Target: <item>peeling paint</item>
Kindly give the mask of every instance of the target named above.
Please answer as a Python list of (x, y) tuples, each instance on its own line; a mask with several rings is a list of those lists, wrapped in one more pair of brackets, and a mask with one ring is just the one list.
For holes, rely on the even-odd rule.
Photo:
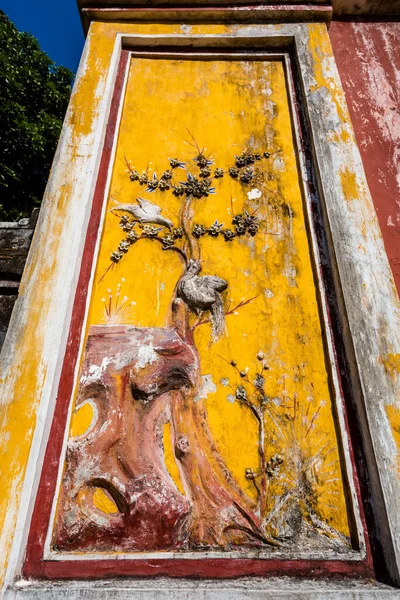
[(400, 408), (393, 405), (389, 405), (385, 407), (386, 414), (388, 418), (391, 428), (393, 436), (397, 446), (397, 465), (398, 475), (400, 478)]
[[(180, 32), (180, 25), (121, 25), (97, 23), (92, 26), (87, 45), (87, 55), (77, 79), (59, 149), (46, 194), (46, 198), (21, 287), (21, 295), (11, 325), (14, 332), (8, 336), (3, 354), (4, 368), (13, 367), (2, 379), (4, 397), (0, 406), (1, 419), (0, 438), (5, 441), (0, 460), (0, 580), (4, 573), (14, 533), (22, 486), (35, 426), (38, 406), (41, 398), (51, 404), (54, 382), (57, 378), (57, 362), (42, 357), (57, 356), (65, 340), (64, 326), (68, 320), (72, 294), (75, 279), (80, 247), (73, 234), (86, 225), (81, 202), (85, 187), (84, 180), (77, 185), (78, 174), (94, 168), (91, 161), (112, 48), (117, 31), (135, 32)], [(344, 179), (342, 183), (343, 193), (353, 200), (357, 199), (357, 177), (352, 175), (353, 151), (353, 138), (343, 94), (338, 83), (326, 29), (320, 25), (310, 25), (308, 38), (314, 66), (314, 85), (309, 86), (307, 93), (327, 99), (326, 118), (332, 118), (331, 140), (340, 146), (342, 164), (346, 164)], [(365, 258), (379, 246), (375, 242), (378, 235), (374, 223), (375, 216), (365, 196), (353, 202), (359, 221), (363, 219), (367, 253)], [(362, 283), (366, 310), (372, 309), (373, 326), (378, 332), (377, 313), (386, 314), (389, 326), (398, 323), (395, 315), (387, 315), (383, 300), (381, 306), (374, 295), (374, 289), (379, 283), (367, 269), (370, 278)], [(391, 422), (393, 437), (398, 440), (398, 409), (389, 405), (384, 408), (378, 396), (375, 401)], [(383, 368), (390, 379), (394, 378), (398, 364), (390, 358)], [(224, 25), (207, 25), (207, 32), (214, 33), (238, 30)], [(376, 360), (376, 335), (371, 337), (371, 360)], [(204, 32), (204, 25), (193, 26), (193, 33)], [(81, 110), (88, 102), (92, 102), (93, 112)], [(391, 449), (390, 440), (381, 440), (382, 447)], [(382, 391), (383, 396), (390, 389), (388, 385)], [(355, 351), (362, 353), (358, 346)]]
[(347, 201), (350, 201), (358, 198), (358, 188), (356, 176), (355, 172), (351, 172), (346, 166), (340, 173), (341, 182), (344, 195)]
[(202, 399), (206, 399), (209, 395), (217, 391), (217, 387), (212, 378), (211, 374), (201, 376), (202, 382), (197, 395), (194, 400), (198, 401)]
[[(19, 295), (2, 352), (1, 377), (2, 398), (0, 404), (0, 439), (8, 438), (8, 443), (0, 452), (0, 582), (3, 578), (15, 527), (21, 490), (36, 423), (37, 410), (41, 399), (49, 394), (56, 364), (49, 365), (43, 357), (57, 357), (61, 340), (66, 336), (56, 311), (65, 309), (71, 290), (65, 288), (65, 282), (70, 279), (77, 266), (76, 259), (80, 240), (73, 233), (85, 217), (85, 212), (79, 204), (86, 183), (82, 180), (78, 183), (76, 172), (87, 172), (96, 135), (95, 123), (99, 113), (98, 108), (104, 92), (105, 76), (112, 49), (112, 39), (108, 45), (97, 42), (89, 35), (86, 45), (86, 51), (79, 70), (46, 191), (36, 230), (21, 283)], [(93, 101), (93, 112), (81, 110), (88, 102)], [(40, 280), (44, 285), (33, 285)], [(83, 121), (76, 115), (84, 115)]]
[(341, 22), (337, 21), (332, 23), (329, 31), (333, 49), (343, 84), (372, 196), (398, 291), (400, 291), (400, 115), (400, 54), (398, 42), (400, 35), (400, 22), (361, 23)]
[(400, 354), (393, 354), (389, 353), (381, 357), (381, 361), (383, 365), (386, 372), (394, 381), (400, 374)]

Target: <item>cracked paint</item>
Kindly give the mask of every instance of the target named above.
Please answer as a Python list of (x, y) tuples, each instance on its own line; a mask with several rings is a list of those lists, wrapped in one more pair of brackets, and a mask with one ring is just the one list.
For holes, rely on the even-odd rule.
[(400, 114), (400, 54), (398, 42), (400, 35), (400, 22), (363, 23), (333, 22), (329, 30), (330, 37), (363, 161), (369, 186), (377, 213), (386, 249), (398, 290), (400, 290)]
[[(0, 406), (0, 439), (4, 440), (0, 462), (0, 581), (4, 574), (14, 533), (23, 481), (36, 422), (40, 399), (45, 393), (50, 399), (50, 391), (56, 371), (56, 365), (43, 362), (41, 356), (57, 352), (62, 340), (62, 324), (57, 323), (55, 308), (63, 300), (60, 310), (63, 320), (68, 313), (68, 304), (65, 300), (65, 273), (71, 281), (71, 272), (79, 255), (77, 246), (71, 247), (80, 207), (79, 203), (82, 188), (76, 186), (76, 174), (86, 170), (91, 157), (111, 53), (117, 31), (145, 33), (170, 33), (182, 31), (178, 25), (157, 25), (151, 24), (125, 25), (95, 23), (91, 29), (86, 48), (87, 54), (76, 83), (60, 145), (46, 194), (46, 198), (21, 286), (21, 295), (11, 325), (16, 324), (13, 334), (9, 336), (3, 355), (5, 371), (12, 362), (6, 348), (13, 348), (18, 359), (2, 380), (4, 397)], [(353, 144), (352, 129), (347, 125), (348, 115), (342, 90), (336, 88), (336, 76), (329, 77), (330, 62), (334, 63), (326, 30), (319, 25), (309, 25), (309, 44), (314, 60), (316, 82), (310, 93), (327, 92), (337, 111), (340, 123), (332, 133), (332, 141), (342, 146)], [(399, 408), (388, 406), (384, 408), (391, 423), (393, 435), (399, 444)], [(207, 25), (207, 33), (218, 33), (231, 31), (224, 25)], [(345, 175), (344, 187), (354, 199), (355, 183)], [(389, 215), (397, 226), (399, 206), (393, 204)], [(98, 497), (95, 502), (113, 512), (106, 497)], [(390, 359), (384, 370), (391, 376), (397, 364)], [(198, 25), (192, 27), (192, 33), (204, 33), (204, 26)], [(350, 105), (357, 118), (361, 116), (355, 101)], [(170, 474), (179, 487), (179, 473)], [(392, 267), (398, 255), (390, 251)], [(166, 442), (172, 466), (172, 448)], [(382, 178), (386, 170), (381, 168), (377, 177)], [(92, 111), (82, 110), (82, 106), (92, 106)], [(164, 433), (166, 441), (170, 432), (166, 426)], [(392, 140), (390, 126), (385, 133)], [(271, 297), (280, 290), (268, 291)], [(388, 32), (386, 43), (392, 43)], [(360, 144), (364, 154), (369, 151)], [(366, 294), (368, 298), (368, 286), (364, 283)], [(34, 286), (29, 281), (43, 283)], [(53, 339), (56, 327), (58, 338)]]

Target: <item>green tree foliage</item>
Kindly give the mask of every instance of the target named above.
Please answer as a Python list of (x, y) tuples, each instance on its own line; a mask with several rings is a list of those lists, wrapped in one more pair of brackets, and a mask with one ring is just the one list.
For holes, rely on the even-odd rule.
[(33, 208), (40, 205), (71, 91), (73, 75), (67, 68), (55, 65), (41, 49), (38, 42), (32, 35), (18, 31), (4, 13), (0, 10), (0, 220), (4, 221), (16, 220), (30, 215)]

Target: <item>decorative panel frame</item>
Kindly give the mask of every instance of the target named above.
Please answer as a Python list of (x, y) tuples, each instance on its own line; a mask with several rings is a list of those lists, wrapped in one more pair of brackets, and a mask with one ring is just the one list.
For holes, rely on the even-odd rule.
[[(400, 484), (397, 471), (395, 441), (389, 405), (398, 411), (399, 391), (398, 375), (389, 362), (399, 351), (400, 313), (391, 274), (337, 73), (324, 24), (292, 24), (288, 25), (233, 26), (228, 33), (209, 34), (207, 28), (200, 34), (177, 34), (176, 30), (158, 35), (123, 32), (129, 26), (111, 25), (114, 44), (106, 81), (101, 81), (102, 100), (87, 137), (80, 134), (83, 156), (80, 167), (73, 170), (74, 189), (64, 210), (63, 235), (68, 241), (55, 249), (49, 296), (58, 303), (58, 318), (46, 326), (49, 340), (39, 348), (41, 364), (31, 364), (37, 378), (32, 389), (37, 399), (37, 420), (25, 476), (15, 534), (11, 524), (9, 536), (13, 541), (6, 580), (6, 596), (32, 598), (45, 593), (62, 598), (75, 593), (88, 598), (101, 598), (113, 590), (118, 597), (142, 597), (140, 582), (131, 587), (128, 582), (113, 588), (113, 584), (56, 584), (24, 581), (20, 576), (32, 511), (54, 409), (54, 401), (64, 355), (68, 345), (66, 334), (74, 317), (71, 313), (80, 269), (80, 258), (88, 229), (89, 216), (96, 201), (96, 181), (105, 177), (100, 165), (105, 153), (112, 154), (113, 129), (106, 132), (113, 95), (121, 92), (123, 82), (118, 74), (123, 48), (132, 45), (150, 48), (153, 53), (158, 45), (176, 48), (212, 46), (221, 50), (244, 47), (256, 51), (260, 48), (290, 46), (296, 59), (299, 83), (304, 101), (305, 118), (308, 125), (331, 260), (334, 268), (335, 288), (340, 304), (341, 326), (345, 333), (346, 356), (350, 364), (352, 389), (361, 426), (372, 498), (372, 515), (376, 525), (376, 536), (382, 546), (386, 569), (392, 581), (399, 583), (400, 534), (399, 515)], [(19, 301), (3, 351), (3, 357), (14, 356), (14, 365), (23, 355), (25, 346), (18, 341), (26, 334), (25, 325), (35, 307), (34, 289), (46, 270), (37, 266), (45, 260), (58, 233), (58, 225), (50, 197), (62, 184), (62, 172), (68, 160), (68, 146), (76, 132), (65, 126), (57, 156), (24, 278), (25, 296)], [(219, 597), (241, 597), (240, 584), (228, 583), (214, 588), (212, 582), (197, 586), (165, 580), (152, 588), (167, 597), (179, 597), (185, 588), (193, 599), (213, 589)], [(345, 597), (394, 597), (394, 591), (379, 585), (370, 587), (349, 582)], [(291, 583), (285, 583), (278, 595), (275, 582), (254, 584), (254, 598), (269, 592), (282, 597), (291, 597)], [(91, 31), (75, 86), (75, 95), (87, 74), (93, 40)], [(3, 386), (6, 401), (18, 392), (18, 380), (14, 373)], [(304, 597), (316, 596), (313, 585), (305, 582), (293, 584), (295, 589), (304, 588)], [(336, 594), (334, 586), (327, 582), (323, 598)], [(37, 382), (38, 369), (41, 373), (42, 383)], [(89, 243), (96, 243), (90, 234)], [(49, 306), (44, 312), (51, 315)]]
[[(56, 408), (45, 461), (44, 472), (36, 503), (37, 507), (32, 523), (32, 531), (29, 537), (25, 573), (33, 577), (47, 576), (52, 578), (90, 575), (91, 571), (101, 575), (108, 573), (111, 568), (115, 574), (148, 574), (151, 560), (159, 560), (159, 566), (152, 566), (150, 571), (168, 575), (171, 560), (183, 575), (229, 577), (233, 570), (236, 574), (284, 572), (287, 567), (293, 572), (301, 573), (309, 568), (329, 573), (350, 571), (369, 575), (370, 555), (364, 532), (365, 527), (363, 514), (360, 510), (361, 499), (357, 491), (359, 485), (355, 473), (354, 461), (348, 438), (348, 424), (332, 333), (329, 328), (332, 307), (328, 307), (326, 284), (322, 279), (322, 267), (319, 246), (325, 245), (324, 241), (317, 240), (310, 193), (305, 184), (303, 193), (307, 206), (307, 224), (310, 231), (314, 271), (318, 273), (317, 277), (321, 310), (326, 331), (323, 336), (328, 348), (327, 359), (330, 363), (335, 402), (335, 412), (341, 437), (340, 452), (343, 456), (344, 469), (353, 533), (353, 549), (340, 555), (330, 556), (324, 551), (281, 551), (277, 549), (272, 553), (258, 548), (255, 553), (246, 555), (236, 550), (220, 552), (209, 550), (202, 552), (179, 551), (147, 552), (121, 552), (116, 563), (113, 553), (51, 552), (51, 527), (57, 503), (52, 496), (58, 497), (62, 484), (64, 459), (70, 426), (62, 419), (66, 409), (65, 405), (76, 385), (77, 370), (83, 351), (83, 333), (88, 318), (89, 302), (82, 302), (83, 297), (90, 297), (95, 284), (91, 266), (97, 262), (101, 234), (104, 228), (106, 198), (110, 195), (109, 182), (101, 179), (96, 186), (95, 197), (99, 210), (94, 210), (89, 225), (88, 233), (91, 239), (98, 239), (95, 249), (91, 241), (86, 243), (74, 309), (74, 321), (71, 325), (67, 356), (63, 369)], [(297, 122), (290, 53), (265, 52), (261, 49), (268, 46), (269, 39), (261, 37), (257, 39), (251, 52), (245, 50), (247, 38), (237, 37), (234, 42), (228, 37), (208, 35), (196, 37), (165, 35), (146, 36), (132, 34), (123, 38), (122, 45), (125, 49), (121, 55), (112, 112), (108, 126), (110, 133), (118, 130), (118, 123), (124, 98), (123, 80), (126, 84), (131, 59), (139, 58), (193, 60), (221, 60), (282, 61), (291, 95), (292, 121)], [(111, 153), (104, 152), (102, 160), (102, 170), (112, 172)], [(299, 127), (295, 125), (294, 130), (297, 139), (296, 154), (301, 147)], [(310, 177), (304, 163), (301, 167), (301, 176), (304, 182)], [(58, 465), (57, 485), (49, 490), (51, 480), (55, 486), (55, 470), (53, 465)], [(216, 50), (210, 51), (216, 42), (222, 46)], [(71, 419), (72, 401), (68, 410), (68, 418)], [(190, 43), (190, 52), (185, 51), (185, 46)], [(98, 215), (102, 206), (102, 215), (99, 222)], [(114, 148), (118, 142), (115, 135)], [(72, 375), (72, 368), (75, 372), (75, 380)], [(52, 512), (49, 504), (52, 499)]]

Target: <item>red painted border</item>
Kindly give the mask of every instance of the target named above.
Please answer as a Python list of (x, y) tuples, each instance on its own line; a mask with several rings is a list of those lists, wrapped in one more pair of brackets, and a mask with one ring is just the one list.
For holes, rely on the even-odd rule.
[(75, 299), (68, 340), (53, 420), (31, 524), (23, 573), (27, 577), (51, 579), (73, 579), (86, 578), (93, 579), (120, 576), (150, 576), (231, 578), (248, 575), (263, 576), (283, 575), (315, 577), (343, 576), (350, 577), (372, 577), (373, 572), (367, 543), (367, 560), (283, 560), (274, 558), (262, 559), (245, 558), (241, 559), (223, 558), (206, 559), (163, 558), (151, 559), (137, 558), (133, 559), (53, 560), (43, 559), (45, 541), (51, 514), (52, 503), (56, 490), (57, 476), (67, 418), (70, 399), (73, 392), (74, 374), (83, 326), (87, 295), (101, 215), (107, 178), (122, 92), (124, 78), (130, 52), (123, 49), (119, 65), (96, 186)]
[(24, 569), (27, 574), (38, 575), (37, 566), (42, 559), (47, 527), (50, 519), (52, 503), (56, 488), (58, 467), (61, 454), (70, 398), (73, 392), (74, 374), (77, 360), (85, 313), (86, 301), (98, 231), (100, 224), (103, 203), (108, 171), (116, 128), (118, 111), (122, 93), (124, 77), (129, 55), (128, 51), (122, 50), (112, 99), (109, 119), (106, 131), (104, 144), (86, 237), (82, 263), (75, 298), (66, 351), (60, 381), (54, 415), (44, 460), (44, 464), (34, 509), (27, 549), (26, 562)]

